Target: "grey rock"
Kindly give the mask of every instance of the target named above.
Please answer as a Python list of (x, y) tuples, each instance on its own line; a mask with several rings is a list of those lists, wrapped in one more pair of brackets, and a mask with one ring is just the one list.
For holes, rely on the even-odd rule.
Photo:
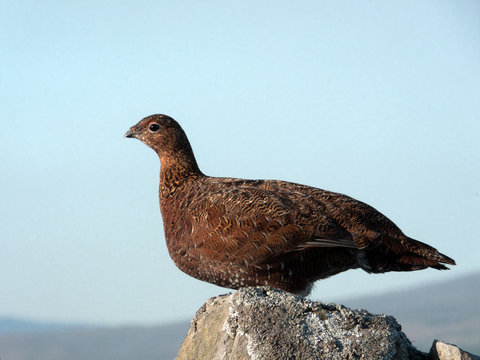
[(428, 356), (428, 360), (480, 360), (480, 357), (467, 352), (461, 349), (455, 345), (450, 344), (437, 340), (435, 340), (432, 345), (431, 349)]
[(400, 326), (393, 317), (384, 315), (374, 315), (364, 310), (352, 310), (341, 305), (317, 303), (279, 290), (263, 287), (241, 289), (234, 293), (209, 299), (199, 310), (193, 320), (185, 340), (179, 351), (177, 359), (206, 359), (210, 360), (225, 359), (250, 359), (254, 360), (273, 359), (330, 359), (334, 360), (355, 359), (426, 359), (427, 355), (415, 349), (402, 331)]

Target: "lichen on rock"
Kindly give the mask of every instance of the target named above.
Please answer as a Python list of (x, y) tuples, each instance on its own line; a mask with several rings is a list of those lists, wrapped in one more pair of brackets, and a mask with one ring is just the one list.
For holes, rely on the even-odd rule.
[(232, 294), (219, 296), (208, 300), (200, 309), (192, 321), (192, 325), (176, 359), (252, 359), (256, 360), (273, 359), (400, 359), (425, 359), (427, 355), (415, 349), (402, 331), (400, 326), (393, 317), (384, 315), (375, 315), (363, 310), (353, 310), (341, 305), (316, 302), (279, 290), (266, 287), (243, 288)]

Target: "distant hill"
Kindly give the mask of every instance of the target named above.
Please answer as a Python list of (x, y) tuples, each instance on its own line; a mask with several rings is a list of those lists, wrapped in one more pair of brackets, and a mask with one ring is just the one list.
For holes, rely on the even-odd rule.
[[(0, 318), (0, 358), (7, 360), (126, 360), (136, 359), (149, 360), (174, 359), (189, 327), (189, 322), (181, 322), (163, 326), (95, 327), (54, 323), (33, 322), (15, 319)], [(473, 353), (480, 354), (480, 307), (477, 302), (480, 297), (480, 272), (452, 281), (419, 287), (377, 296), (349, 299), (339, 302), (353, 308), (364, 308), (374, 313), (383, 313), (395, 316), (409, 338), (420, 350), (427, 351), (435, 338), (455, 344)]]
[(416, 347), (424, 351), (428, 350), (434, 338), (440, 339), (446, 342), (453, 343), (462, 348), (473, 353), (480, 354), (480, 272), (456, 279), (451, 281), (427, 285), (370, 297), (347, 299), (341, 303), (352, 308), (364, 308), (374, 313), (381, 313), (393, 315), (402, 326), (403, 330)]
[(122, 327), (84, 327), (80, 328), (65, 326), (55, 329), (51, 328), (43, 331), (32, 331), (28, 325), (29, 331), (23, 332), (16, 331), (9, 333), (0, 334), (0, 359), (11, 360), (127, 360), (135, 359), (151, 360), (174, 359), (190, 325), (189, 321), (170, 325), (143, 327), (138, 326)]
[(0, 318), (0, 334), (13, 333), (23, 333), (38, 332), (54, 330), (63, 330), (68, 329), (79, 328), (83, 325), (78, 325), (59, 323), (34, 321), (15, 318), (8, 317)]

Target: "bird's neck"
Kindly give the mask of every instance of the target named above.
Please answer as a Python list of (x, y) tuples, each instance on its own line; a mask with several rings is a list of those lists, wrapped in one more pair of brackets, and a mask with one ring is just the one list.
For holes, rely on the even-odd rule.
[(160, 196), (167, 197), (173, 195), (179, 187), (187, 181), (196, 179), (200, 177), (204, 176), (200, 170), (194, 157), (192, 154), (175, 153), (177, 154), (171, 155), (165, 154), (160, 157), (161, 162), (160, 181)]

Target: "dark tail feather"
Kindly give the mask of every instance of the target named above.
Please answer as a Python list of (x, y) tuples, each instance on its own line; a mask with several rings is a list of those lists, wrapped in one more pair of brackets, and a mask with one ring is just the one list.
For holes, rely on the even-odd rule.
[(409, 238), (405, 247), (411, 255), (416, 255), (424, 260), (428, 263), (428, 267), (437, 268), (435, 269), (444, 270), (449, 268), (442, 264), (456, 265), (455, 261), (451, 258), (439, 252), (434, 248), (426, 244), (416, 240)]
[(398, 271), (408, 271), (419, 270), (427, 268), (433, 268), (439, 270), (449, 270), (449, 268), (439, 261), (427, 259), (427, 258), (412, 254), (408, 254), (395, 259), (395, 264), (391, 269)]
[(405, 238), (393, 244), (388, 253), (376, 252), (369, 252), (367, 256), (369, 268), (362, 267), (365, 271), (376, 273), (381, 273), (389, 271), (412, 271), (430, 268), (441, 270), (446, 270), (450, 269), (444, 264), (455, 265), (455, 261), (449, 257), (440, 253), (434, 248), (422, 242), (409, 238)]

